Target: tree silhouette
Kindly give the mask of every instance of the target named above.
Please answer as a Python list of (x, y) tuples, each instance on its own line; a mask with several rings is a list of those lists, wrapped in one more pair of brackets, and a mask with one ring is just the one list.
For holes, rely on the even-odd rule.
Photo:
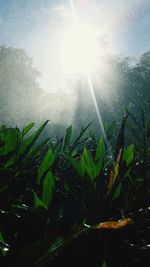
[(38, 71), (34, 67), (31, 58), (29, 58), (23, 49), (11, 48), (9, 47), (7, 48), (3, 46), (0, 49), (0, 119), (2, 123), (4, 122), (10, 124), (18, 124), (21, 120), (23, 124), (26, 120), (30, 120), (33, 116), (33, 111), (36, 104), (36, 100), (41, 91), (37, 82), (37, 79), (39, 75)]

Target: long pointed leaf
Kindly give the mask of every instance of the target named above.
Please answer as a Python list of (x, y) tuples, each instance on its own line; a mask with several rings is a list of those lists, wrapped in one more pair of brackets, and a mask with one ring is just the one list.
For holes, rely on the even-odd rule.
[(23, 137), (32, 129), (35, 124), (36, 123), (32, 122), (30, 123), (26, 126), (25, 127), (22, 132), (22, 137)]
[(43, 123), (41, 127), (32, 135), (23, 142), (21, 152), (21, 158), (23, 158), (27, 155), (34, 144), (40, 135), (41, 133), (44, 129), (49, 121), (47, 119), (47, 121)]
[(52, 198), (54, 190), (55, 184), (53, 175), (51, 171), (49, 171), (46, 176), (43, 183), (43, 189), (42, 200), (48, 208), (49, 204), (50, 205)]
[(86, 127), (81, 129), (81, 131), (76, 139), (74, 140), (73, 145), (74, 146), (78, 145), (77, 144), (80, 140), (89, 127), (90, 127), (92, 123), (93, 122), (89, 123)]
[(40, 199), (36, 193), (35, 191), (33, 196), (34, 198), (34, 204), (35, 208), (37, 208), (41, 206), (42, 207), (46, 209), (48, 209), (47, 205)]
[(93, 180), (96, 176), (96, 167), (92, 157), (88, 149), (86, 148), (84, 148), (83, 155), (84, 160), (86, 165), (86, 169), (88, 174), (92, 179)]
[(105, 154), (105, 146), (103, 138), (100, 138), (99, 142), (97, 147), (95, 160), (98, 161), (100, 159), (102, 159), (103, 161)]
[(39, 168), (38, 173), (38, 183), (40, 184), (42, 176), (48, 172), (53, 164), (54, 160), (54, 155), (52, 150), (50, 149), (49, 149), (43, 158), (43, 159)]

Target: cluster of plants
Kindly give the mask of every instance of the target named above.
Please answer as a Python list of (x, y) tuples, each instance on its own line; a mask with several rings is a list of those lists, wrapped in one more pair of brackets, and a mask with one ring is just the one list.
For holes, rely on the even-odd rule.
[(140, 122), (136, 119), (134, 115), (127, 111), (127, 115), (123, 118), (119, 129), (115, 122), (105, 125), (106, 138), (97, 135), (93, 132), (91, 124), (81, 130), (78, 136), (73, 137), (72, 126), (67, 128), (63, 138), (49, 138), (38, 141), (39, 137), (48, 123), (48, 120), (38, 129), (34, 131), (34, 123), (29, 123), (22, 131), (18, 128), (9, 128), (2, 125), (0, 129), (0, 260), (4, 266), (33, 266), (37, 267), (66, 265), (67, 266), (118, 266), (146, 266), (150, 248), (148, 236), (149, 232), (149, 196), (150, 190), (149, 186), (150, 166), (150, 118), (145, 115), (142, 109)]

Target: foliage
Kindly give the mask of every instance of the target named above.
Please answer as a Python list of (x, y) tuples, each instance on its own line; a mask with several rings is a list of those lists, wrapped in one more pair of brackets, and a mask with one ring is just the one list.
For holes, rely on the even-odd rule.
[[(91, 266), (120, 266), (118, 253), (125, 259), (121, 266), (140, 266), (137, 264), (146, 264), (149, 248), (148, 244), (149, 184), (150, 171), (149, 167), (150, 153), (150, 120), (142, 109), (142, 124), (129, 112), (123, 119), (116, 139), (115, 135), (115, 124), (111, 123), (106, 129), (107, 141), (101, 136), (97, 137), (88, 130), (91, 125), (82, 129), (78, 136), (73, 138), (71, 126), (67, 128), (64, 137), (56, 140), (49, 138), (37, 144), (37, 140), (48, 123), (48, 120), (34, 132), (34, 123), (28, 124), (22, 131), (17, 128), (8, 128), (1, 125), (0, 132), (0, 215), (0, 244), (1, 260), (5, 266), (11, 264), (15, 266), (58, 266), (63, 263), (68, 266), (86, 265)], [(125, 128), (132, 142), (126, 142)], [(136, 131), (138, 138), (131, 134)], [(68, 254), (72, 257), (70, 261)]]
[[(120, 120), (123, 115), (125, 108), (128, 108), (133, 114), (138, 114), (139, 107), (143, 105), (147, 114), (150, 114), (150, 96), (149, 92), (150, 84), (150, 51), (147, 51), (137, 59), (126, 57), (123, 55), (113, 55), (106, 52), (102, 61), (101, 68), (97, 70), (98, 78), (96, 75), (96, 82), (94, 78), (92, 78), (93, 87), (100, 113), (103, 121)], [(76, 121), (81, 124), (86, 123), (89, 121), (94, 121), (97, 126), (98, 124), (98, 120), (97, 115), (95, 111), (94, 105), (91, 100), (91, 93), (88, 89), (88, 85), (84, 80), (81, 84), (78, 89), (77, 87), (78, 97)], [(85, 96), (85, 89), (86, 91), (86, 99)], [(142, 119), (139, 116), (138, 120)]]

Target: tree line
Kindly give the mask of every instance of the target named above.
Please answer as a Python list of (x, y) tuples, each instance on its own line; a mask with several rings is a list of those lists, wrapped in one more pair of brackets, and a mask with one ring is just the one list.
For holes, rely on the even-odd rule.
[[(20, 125), (24, 125), (27, 121), (36, 120), (42, 120), (49, 119), (51, 115), (50, 103), (59, 97), (58, 93), (54, 94), (44, 92), (40, 87), (38, 80), (40, 74), (33, 64), (32, 60), (23, 49), (1, 46), (0, 49), (0, 123), (9, 125), (13, 124)], [(103, 119), (108, 119), (114, 117), (114, 119), (119, 119), (122, 115), (125, 108), (137, 113), (142, 104), (146, 112), (150, 112), (150, 51), (147, 51), (138, 58), (136, 62), (129, 57), (126, 57), (122, 55), (109, 55), (105, 56), (104, 64), (102, 62), (101, 70), (97, 69), (97, 75), (104, 76), (100, 85), (93, 80), (93, 87), (99, 110)], [(85, 124), (89, 121), (97, 121), (97, 117), (90, 94), (87, 91), (88, 83), (79, 81), (77, 91), (78, 99), (74, 116), (74, 123)], [(65, 109), (64, 113), (64, 117), (68, 115)], [(110, 69), (107, 71), (104, 69)]]

